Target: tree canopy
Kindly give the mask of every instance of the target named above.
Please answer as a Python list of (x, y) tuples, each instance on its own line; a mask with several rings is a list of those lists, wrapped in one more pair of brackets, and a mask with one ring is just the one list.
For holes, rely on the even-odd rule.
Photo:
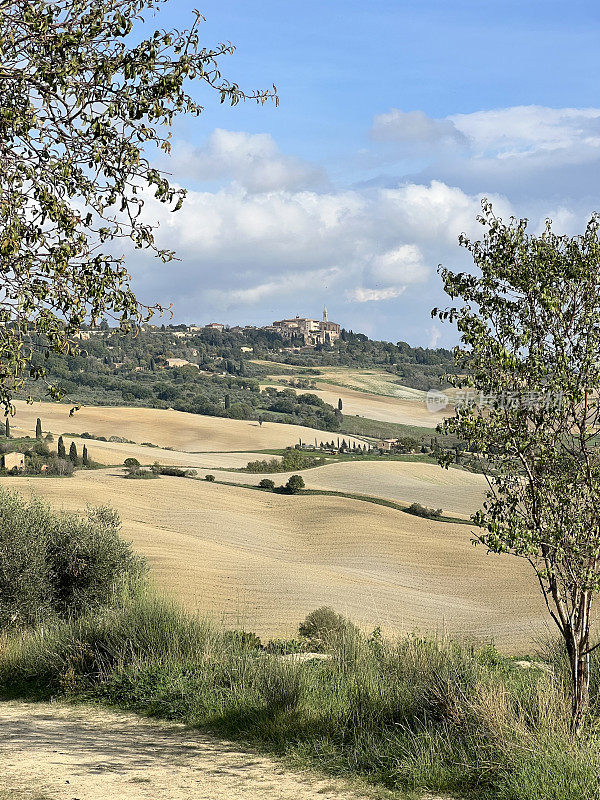
[(549, 610), (565, 642), (570, 662), (574, 689), (573, 729), (579, 732), (588, 700), (592, 597), (600, 590), (600, 266), (600, 216), (593, 215), (583, 235), (571, 237), (554, 234), (549, 220), (540, 236), (529, 233), (526, 219), (504, 222), (495, 216), (490, 204), (484, 202), (480, 221), (485, 231), (482, 241), (472, 241), (463, 234), (460, 243), (471, 252), (476, 270), (459, 274), (443, 268), (441, 273), (447, 294), (461, 306), (432, 311), (442, 320), (455, 321), (461, 336), (461, 345), (455, 349), (458, 375), (452, 380), (460, 390), (454, 416), (445, 421), (443, 428), (468, 442), (471, 450), (480, 453), (490, 487), (483, 509), (473, 518), (479, 527), (478, 540), (495, 553), (509, 553), (528, 561), (534, 569)]
[[(232, 44), (219, 44), (212, 49), (201, 46), (198, 30), (203, 18), (198, 11), (189, 30), (159, 30), (143, 38), (135, 36), (147, 13), (154, 13), (164, 0), (0, 0), (0, 401), (8, 413), (13, 392), (22, 386), (24, 374), (44, 378), (44, 368), (30, 363), (33, 351), (70, 352), (76, 345), (72, 337), (83, 322), (110, 316), (124, 328), (151, 316), (161, 306), (143, 307), (135, 296), (123, 254), (124, 240), (166, 262), (175, 257), (171, 249), (159, 248), (142, 208), (149, 193), (175, 211), (181, 206), (186, 191), (170, 184), (165, 174), (150, 162), (149, 147), (170, 153), (169, 128), (178, 114), (199, 115), (204, 109), (189, 92), (190, 82), (206, 84), (223, 103), (235, 104), (248, 98), (260, 103), (277, 98), (275, 88), (247, 93), (221, 76), (219, 61), (234, 50)], [(49, 383), (50, 393), (57, 397), (60, 388)]]

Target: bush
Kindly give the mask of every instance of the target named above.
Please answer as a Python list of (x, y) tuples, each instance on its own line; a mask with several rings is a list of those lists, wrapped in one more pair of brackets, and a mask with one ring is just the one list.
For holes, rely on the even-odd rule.
[(307, 469), (325, 464), (325, 459), (313, 455), (307, 454), (300, 450), (295, 448), (286, 448), (286, 449), (281, 459), (274, 458), (266, 460), (260, 460), (249, 462), (245, 469), (250, 472), (257, 473), (263, 473), (268, 472), (272, 473), (292, 471), (298, 469)]
[(304, 621), (299, 626), (298, 631), (300, 636), (310, 640), (315, 645), (322, 645), (331, 640), (334, 635), (342, 633), (349, 626), (349, 622), (342, 616), (329, 607), (324, 606), (319, 608), (308, 614)]
[(28, 626), (56, 617), (69, 618), (114, 602), (117, 584), (138, 582), (143, 572), (143, 562), (119, 536), (120, 522), (117, 513), (106, 507), (89, 510), (86, 516), (52, 512), (48, 505), (37, 499), (26, 500), (17, 493), (0, 489), (0, 628)]
[(140, 468), (133, 471), (128, 472), (124, 477), (127, 479), (156, 479), (160, 477), (156, 472)]
[(209, 482), (214, 482), (215, 480), (215, 476), (211, 474), (207, 474), (206, 476), (205, 474), (205, 480)]
[(425, 507), (418, 503), (412, 503), (407, 510), (409, 514), (410, 513), (422, 517), (432, 519), (438, 519), (442, 517), (443, 511), (441, 508), (435, 509)]
[(187, 471), (181, 468), (172, 466), (161, 466), (159, 474), (167, 476), (180, 477), (186, 477)]
[[(595, 718), (585, 736), (575, 742), (569, 735), (570, 702), (560, 677), (537, 670), (520, 670), (488, 644), (483, 648), (446, 639), (410, 636), (391, 642), (376, 632), (367, 638), (350, 624), (334, 640), (324, 661), (281, 661), (286, 644), (275, 641), (263, 651), (254, 636), (241, 631), (225, 632), (164, 602), (137, 596), (132, 604), (44, 628), (25, 635), (6, 635), (0, 654), (0, 690), (29, 698), (59, 696), (103, 703), (177, 721), (232, 739), (237, 739), (336, 775), (361, 777), (391, 796), (401, 792), (494, 800), (590, 800), (600, 798), (600, 759)], [(335, 612), (318, 610), (325, 619), (339, 619)], [(324, 630), (316, 619), (314, 630)]]
[(275, 484), (273, 480), (267, 478), (263, 478), (259, 483), (258, 485), (261, 489), (262, 488), (271, 490), (275, 488)]
[(292, 475), (288, 480), (285, 486), (286, 491), (291, 494), (296, 494), (305, 487), (305, 483), (303, 479), (300, 475)]

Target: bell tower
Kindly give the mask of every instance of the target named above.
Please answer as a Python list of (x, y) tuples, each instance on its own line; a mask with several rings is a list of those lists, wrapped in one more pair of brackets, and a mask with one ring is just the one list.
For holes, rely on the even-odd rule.
[(323, 311), (323, 322), (327, 323), (328, 321), (328, 314), (326, 306), (324, 306)]

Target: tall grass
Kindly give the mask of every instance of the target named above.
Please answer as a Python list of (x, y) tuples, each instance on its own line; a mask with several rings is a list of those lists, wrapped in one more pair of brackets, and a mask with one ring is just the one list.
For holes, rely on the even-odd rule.
[(571, 744), (568, 733), (569, 701), (560, 676), (519, 668), (492, 648), (412, 636), (393, 643), (376, 634), (369, 638), (350, 625), (329, 638), (329, 660), (306, 662), (285, 660), (262, 649), (253, 635), (224, 631), (163, 601), (140, 596), (125, 608), (2, 639), (0, 650), (0, 686), (4, 694), (39, 697), (60, 696), (101, 702), (184, 722), (234, 738), (241, 738), (302, 765), (309, 764), (334, 775), (357, 775), (388, 788), (419, 789), (501, 800), (590, 800), (600, 797), (600, 758), (597, 738), (591, 733), (580, 743)]

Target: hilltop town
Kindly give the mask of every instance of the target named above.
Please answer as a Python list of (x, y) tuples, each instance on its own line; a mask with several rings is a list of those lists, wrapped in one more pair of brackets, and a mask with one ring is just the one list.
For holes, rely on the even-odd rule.
[[(340, 324), (329, 321), (326, 306), (320, 320), (300, 316), (275, 321), (270, 325), (265, 326), (243, 325), (230, 326), (220, 322), (213, 322), (203, 325), (196, 324), (169, 326), (169, 330), (178, 338), (187, 338), (206, 331), (227, 332), (245, 335), (259, 331), (276, 334), (293, 346), (315, 347), (319, 345), (332, 344), (340, 338), (342, 328)], [(106, 324), (95, 328), (87, 328), (80, 330), (76, 337), (81, 340), (89, 340), (91, 336), (105, 333), (110, 330)], [(145, 332), (163, 330), (164, 326), (146, 323), (140, 328)]]

